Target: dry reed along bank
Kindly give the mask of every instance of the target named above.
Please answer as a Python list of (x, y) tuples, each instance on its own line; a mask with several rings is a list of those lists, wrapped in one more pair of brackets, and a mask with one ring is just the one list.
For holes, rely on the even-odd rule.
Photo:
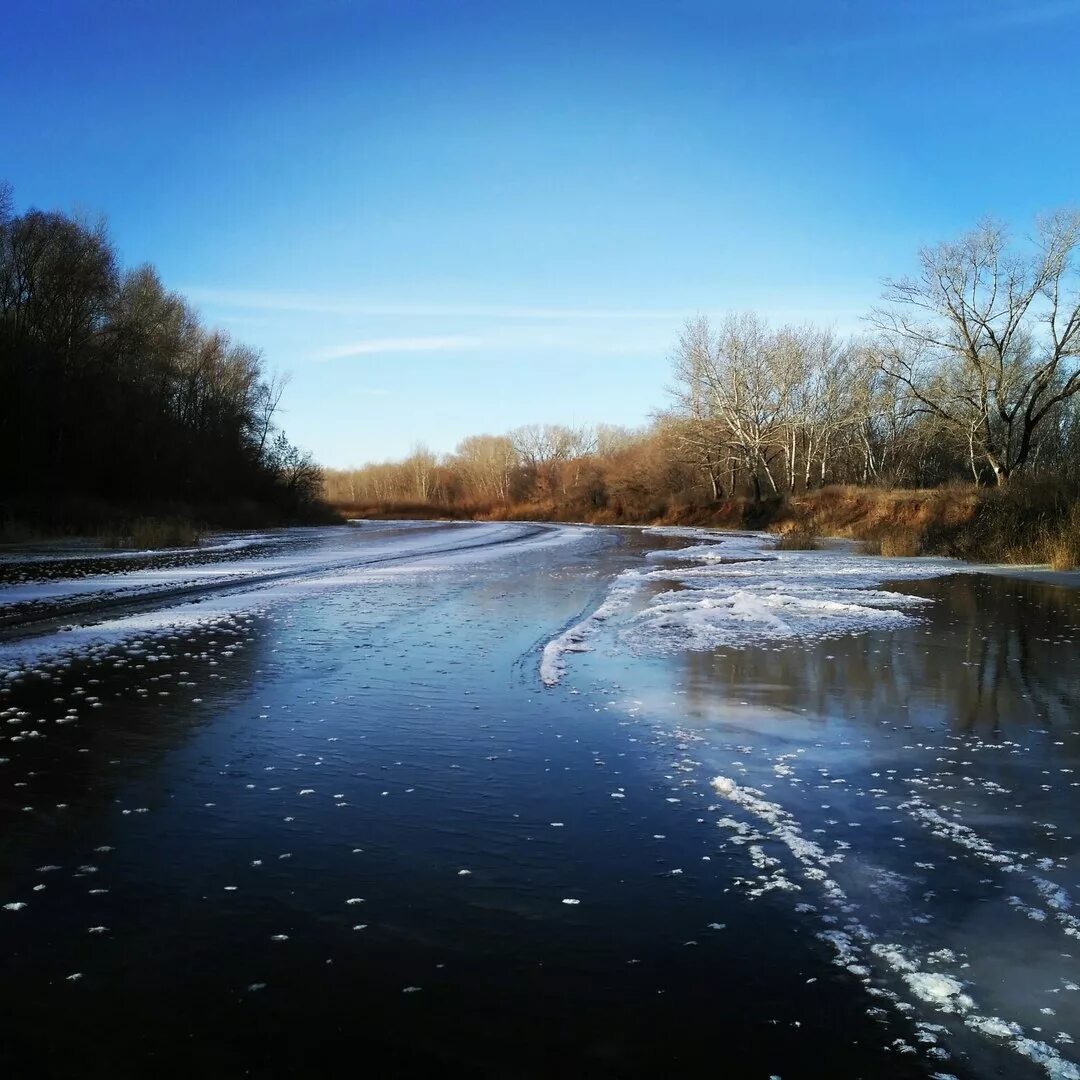
[(890, 556), (945, 555), (978, 562), (1049, 565), (1056, 569), (1080, 568), (1080, 493), (1069, 485), (1051, 482), (1028, 482), (992, 489), (960, 484), (926, 490), (832, 486), (800, 495), (756, 501), (740, 498), (702, 503), (679, 501), (635, 507), (609, 506), (598, 508), (579, 501), (552, 499), (510, 504), (469, 502), (456, 505), (398, 501), (339, 505), (335, 508), (346, 517), (569, 521), (596, 524), (667, 524), (739, 529), (766, 529), (779, 533), (781, 545), (789, 549), (810, 549), (825, 535), (860, 540), (868, 552)]

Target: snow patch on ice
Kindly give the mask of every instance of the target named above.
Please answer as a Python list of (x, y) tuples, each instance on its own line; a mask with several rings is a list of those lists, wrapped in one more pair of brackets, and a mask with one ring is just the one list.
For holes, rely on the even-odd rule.
[[(786, 644), (908, 624), (929, 603), (928, 599), (881, 588), (886, 582), (925, 579), (970, 569), (964, 564), (942, 559), (896, 560), (837, 552), (789, 552), (776, 550), (774, 538), (767, 535), (656, 527), (643, 533), (700, 541), (683, 548), (664, 548), (646, 552), (645, 559), (652, 568), (627, 570), (614, 580), (607, 598), (594, 613), (558, 636), (544, 647), (540, 674), (546, 685), (555, 685), (565, 673), (567, 653), (589, 651), (602, 631), (614, 646), (641, 653), (709, 650), (720, 646), (741, 647), (761, 643)], [(641, 594), (647, 587), (657, 590), (645, 599)]]

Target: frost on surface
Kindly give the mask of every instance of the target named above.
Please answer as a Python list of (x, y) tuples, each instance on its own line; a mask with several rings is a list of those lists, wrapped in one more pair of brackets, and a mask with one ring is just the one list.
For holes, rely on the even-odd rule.
[(606, 598), (594, 612), (550, 641), (543, 650), (540, 675), (546, 685), (555, 685), (565, 673), (567, 654), (591, 650), (601, 635), (616, 652), (652, 652), (703, 651), (722, 646), (739, 647), (765, 643), (784, 644), (907, 624), (930, 600), (881, 588), (885, 582), (931, 578), (963, 569), (963, 565), (942, 560), (894, 560), (836, 552), (792, 552), (775, 550), (775, 540), (765, 534), (731, 534), (705, 530), (652, 528), (643, 533), (703, 541), (680, 549), (661, 548), (645, 553), (647, 568), (626, 570), (614, 581)]
[[(733, 834), (736, 843), (747, 846), (752, 865), (760, 872), (756, 879), (735, 881), (752, 900), (779, 886), (797, 888), (785, 875), (784, 863), (766, 853), (761, 844), (770, 840), (787, 849), (808, 890), (819, 890), (821, 907), (801, 900), (795, 911), (820, 917), (827, 926), (815, 936), (833, 949), (834, 963), (861, 981), (872, 996), (891, 1003), (903, 1013), (913, 1009), (889, 984), (889, 980), (939, 1015), (958, 1018), (968, 1030), (1005, 1045), (1042, 1068), (1051, 1080), (1080, 1080), (1080, 1070), (1049, 1043), (1029, 1036), (1018, 1022), (980, 1012), (970, 984), (960, 972), (967, 967), (951, 949), (936, 949), (919, 958), (910, 946), (881, 940), (868, 921), (860, 919), (858, 906), (837, 881), (832, 867), (846, 859), (846, 847), (829, 854), (821, 844), (807, 840), (795, 815), (759, 791), (722, 774), (710, 781), (713, 792), (745, 814), (749, 821), (729, 816), (721, 817), (716, 824)], [(1010, 857), (1004, 857), (966, 828), (945, 829), (946, 819), (919, 804), (913, 817), (934, 828), (941, 839), (958, 843), (977, 857), (1009, 870)], [(1061, 919), (1072, 903), (1066, 890), (1047, 880), (1032, 876), (1036, 890)], [(922, 1022), (919, 1026), (923, 1043), (932, 1043), (931, 1056), (948, 1056), (935, 1044), (947, 1029)], [(1061, 1044), (1068, 1045), (1072, 1038), (1065, 1032)]]

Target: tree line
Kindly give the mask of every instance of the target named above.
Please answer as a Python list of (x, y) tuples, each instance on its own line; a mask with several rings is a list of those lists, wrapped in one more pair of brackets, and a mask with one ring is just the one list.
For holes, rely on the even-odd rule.
[(322, 474), (310, 455), (292, 445), (275, 423), (285, 381), (267, 372), (259, 352), (222, 331), (206, 327), (182, 296), (165, 288), (152, 265), (123, 269), (102, 222), (35, 208), (15, 214), (10, 186), (0, 185), (0, 461), (4, 462), (0, 504), (87, 497), (123, 505), (176, 501), (204, 506), (243, 499), (260, 503), (287, 517), (304, 513), (321, 494)]
[(532, 425), (501, 435), (474, 435), (441, 457), (420, 446), (406, 460), (327, 472), (326, 493), (333, 502), (358, 506), (408, 501), (494, 509), (505, 507), (599, 520), (631, 520), (662, 515), (665, 505), (748, 497), (755, 501), (841, 484), (917, 488), (963, 481), (1000, 487), (1022, 478), (1053, 477), (1080, 484), (1080, 294), (1076, 261), (1080, 240), (1080, 212), (1061, 211), (1038, 219), (1030, 235), (1016, 243), (1003, 224), (987, 221), (959, 239), (921, 250), (916, 275), (887, 281), (881, 303), (867, 316), (865, 333), (846, 337), (812, 324), (772, 327), (756, 314), (729, 315), (716, 323), (702, 316), (687, 322), (674, 348), (669, 402), (641, 430)]

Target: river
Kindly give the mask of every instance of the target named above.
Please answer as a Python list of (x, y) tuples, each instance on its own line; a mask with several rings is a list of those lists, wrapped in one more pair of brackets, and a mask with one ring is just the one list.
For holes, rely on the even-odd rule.
[(1074, 913), (1080, 771), (1080, 592), (1070, 586), (938, 560), (887, 560), (846, 549), (781, 553), (764, 535), (542, 525), (368, 522), (342, 527), (214, 537), (196, 551), (109, 553), (76, 547), (0, 555), (0, 982), (5, 1022), (0, 1058), (9, 1076), (312, 1075), (343, 1066), (402, 1076), (442, 1069), (479, 1077), (690, 1075), (704, 1068), (733, 1077), (1079, 1077), (1072, 1040), (1080, 1031), (1080, 912)]

